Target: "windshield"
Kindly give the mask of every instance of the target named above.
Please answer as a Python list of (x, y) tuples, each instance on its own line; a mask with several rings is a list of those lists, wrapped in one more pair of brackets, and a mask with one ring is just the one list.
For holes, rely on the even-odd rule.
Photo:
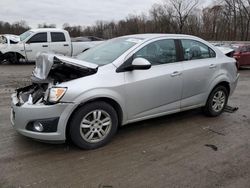
[(79, 54), (76, 58), (80, 60), (86, 61), (92, 63), (94, 63), (98, 65), (105, 65), (111, 63), (125, 52), (136, 44), (143, 40), (138, 38), (125, 37), (123, 38), (119, 38), (110, 40), (99, 45), (86, 51), (83, 53)]
[(23, 41), (24, 40), (32, 34), (34, 33), (31, 31), (27, 31), (25, 32), (24, 33), (20, 35), (20, 41)]
[(7, 42), (7, 38), (4, 36), (0, 36), (0, 43), (2, 44), (6, 44)]

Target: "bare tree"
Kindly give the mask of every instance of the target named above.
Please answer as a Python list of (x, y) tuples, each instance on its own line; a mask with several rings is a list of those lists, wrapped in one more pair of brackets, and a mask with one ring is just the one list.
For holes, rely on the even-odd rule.
[(204, 33), (206, 38), (212, 40), (217, 40), (222, 25), (225, 25), (224, 21), (223, 6), (221, 5), (214, 5), (214, 6), (206, 8), (204, 8), (202, 13), (203, 29), (203, 33)]
[[(133, 15), (128, 15), (126, 18), (119, 21), (98, 21), (91, 26), (83, 26), (79, 25), (73, 26), (67, 23), (66, 22), (62, 27), (68, 31), (72, 37), (88, 35), (96, 36), (107, 39), (123, 35), (139, 33), (184, 33), (199, 36), (208, 40), (249, 40), (250, 36), (250, 0), (216, 0), (213, 6), (208, 6), (201, 10), (197, 5), (199, 0), (165, 0), (161, 3), (157, 3), (153, 5), (147, 14)], [(11, 23), (0, 21), (0, 33), (19, 34), (29, 29), (29, 27), (26, 22), (22, 21)], [(44, 24), (39, 24), (39, 27), (55, 27), (55, 25), (53, 24), (42, 23)]]
[(9, 22), (4, 22), (0, 21), (0, 34), (20, 34), (26, 31), (30, 28), (25, 21), (21, 20), (22, 21), (14, 22), (13, 24), (7, 23)]
[(188, 17), (191, 13), (193, 9), (197, 7), (198, 3), (198, 0), (165, 0), (166, 4), (172, 7), (173, 7), (174, 13), (174, 15), (177, 21), (178, 25), (178, 30), (177, 32), (181, 33), (183, 32), (183, 28)]
[(38, 28), (56, 28), (56, 25), (54, 24), (41, 23), (43, 24), (38, 24)]
[(165, 4), (154, 4), (150, 10), (149, 13), (151, 18), (153, 22), (152, 23), (154, 27), (153, 26), (153, 30), (154, 32), (158, 32), (173, 33), (176, 28), (176, 24), (174, 24), (173, 20), (173, 16), (174, 10), (170, 7)]
[[(250, 0), (237, 0), (237, 1), (239, 5), (239, 11), (241, 23), (241, 28), (242, 32), (245, 32), (243, 33), (241, 33), (242, 38), (241, 39), (241, 40), (245, 40), (247, 41), (249, 36), (250, 18)], [(244, 34), (245, 33), (245, 37), (243, 36)], [(245, 24), (244, 26), (244, 22), (245, 20)]]

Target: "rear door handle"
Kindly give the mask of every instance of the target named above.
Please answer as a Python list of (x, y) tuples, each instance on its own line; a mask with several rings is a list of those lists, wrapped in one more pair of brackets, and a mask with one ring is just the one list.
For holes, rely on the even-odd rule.
[(182, 73), (178, 71), (174, 71), (171, 75), (171, 77), (173, 77), (181, 75)]
[(216, 64), (210, 64), (209, 68), (211, 69), (216, 68)]
[(65, 44), (62, 46), (69, 46), (69, 44)]
[(42, 47), (48, 47), (48, 45), (42, 45)]

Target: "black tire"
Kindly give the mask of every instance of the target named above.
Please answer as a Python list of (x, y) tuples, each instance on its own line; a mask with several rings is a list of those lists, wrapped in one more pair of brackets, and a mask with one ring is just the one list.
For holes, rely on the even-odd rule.
[[(215, 117), (220, 115), (223, 111), (226, 105), (227, 105), (228, 99), (229, 93), (228, 95), (228, 90), (226, 89), (227, 88), (221, 85), (219, 85), (215, 87), (210, 94), (207, 100), (206, 105), (203, 109), (204, 114), (211, 117)], [(219, 110), (220, 111), (215, 111), (213, 107), (213, 101), (214, 97), (219, 91), (223, 92), (223, 93), (225, 97), (225, 101), (223, 106), (224, 107)]]
[[(82, 149), (95, 149), (103, 146), (107, 144), (113, 137), (116, 133), (118, 128), (118, 118), (117, 113), (113, 107), (107, 103), (102, 101), (98, 101), (94, 102), (88, 103), (79, 108), (74, 114), (72, 119), (70, 123), (70, 129), (69, 134), (71, 139), (75, 145)], [(109, 131), (103, 139), (99, 141), (94, 143), (86, 141), (82, 136), (81, 130), (80, 127), (82, 121), (87, 115), (96, 110), (100, 110), (107, 113), (108, 114), (110, 119), (111, 119), (111, 123)], [(90, 126), (95, 126), (93, 125), (92, 125)]]
[(20, 59), (22, 58), (20, 54), (16, 53), (6, 53), (8, 54), (4, 54), (2, 58), (3, 58), (2, 63), (3, 64), (18, 64), (20, 63)]

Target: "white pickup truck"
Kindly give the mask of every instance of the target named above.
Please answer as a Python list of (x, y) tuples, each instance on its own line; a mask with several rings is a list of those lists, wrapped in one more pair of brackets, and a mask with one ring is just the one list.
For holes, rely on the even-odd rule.
[(68, 32), (62, 29), (48, 28), (44, 28), (40, 29), (32, 29), (27, 31), (19, 36), (19, 38), (15, 35), (15, 42), (10, 42), (10, 35), (0, 35), (0, 62), (7, 61), (11, 63), (14, 63), (22, 61), (29, 62), (34, 62), (38, 53), (41, 52), (48, 52), (65, 55), (66, 56), (75, 56), (84, 51), (102, 42), (101, 41), (79, 42), (72, 42)]

